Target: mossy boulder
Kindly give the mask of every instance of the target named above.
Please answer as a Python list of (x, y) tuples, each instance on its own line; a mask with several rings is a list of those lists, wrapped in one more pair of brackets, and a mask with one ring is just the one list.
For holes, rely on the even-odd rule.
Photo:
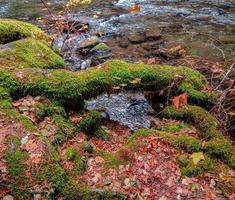
[(103, 52), (111, 50), (110, 49), (110, 48), (107, 44), (103, 43), (101, 43), (95, 46), (95, 47), (90, 50), (93, 52)]
[(24, 39), (12, 42), (2, 46), (0, 49), (0, 59), (1, 67), (4, 68), (42, 68), (46, 69), (51, 68), (62, 68), (66, 65), (65, 64), (63, 60), (59, 55), (55, 53), (51, 46), (46, 42), (45, 41), (41, 41), (30, 38), (26, 39)]
[(46, 39), (47, 36), (46, 35), (41, 29), (36, 26), (29, 23), (24, 22), (11, 19), (1, 19), (0, 22), (0, 44), (4, 44), (18, 40), (23, 39), (21, 38), (32, 37), (37, 38)]

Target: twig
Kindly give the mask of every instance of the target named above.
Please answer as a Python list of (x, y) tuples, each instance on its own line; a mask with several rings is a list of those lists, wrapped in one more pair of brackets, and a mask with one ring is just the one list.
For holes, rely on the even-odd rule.
[(48, 7), (47, 6), (45, 2), (43, 1), (45, 0), (40, 0), (41, 2), (47, 10), (50, 15), (52, 15), (52, 13)]
[(235, 62), (234, 62), (227, 71), (226, 73), (218, 85), (215, 89), (215, 90), (219, 90), (218, 89), (225, 80), (229, 75), (232, 71), (235, 71)]

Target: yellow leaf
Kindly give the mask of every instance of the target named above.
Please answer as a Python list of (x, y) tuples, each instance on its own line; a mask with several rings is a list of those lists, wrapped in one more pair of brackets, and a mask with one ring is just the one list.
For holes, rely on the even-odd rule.
[(114, 79), (119, 80), (123, 79), (120, 77), (114, 77)]
[(197, 153), (193, 153), (191, 156), (193, 162), (196, 166), (201, 160), (205, 160), (205, 158), (203, 152), (195, 152)]
[(114, 90), (119, 90), (121, 88), (118, 86), (112, 87)]

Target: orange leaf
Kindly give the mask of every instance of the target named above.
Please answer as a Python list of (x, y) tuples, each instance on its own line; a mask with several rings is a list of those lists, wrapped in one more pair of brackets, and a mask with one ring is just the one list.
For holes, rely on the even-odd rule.
[(180, 95), (173, 98), (172, 103), (173, 101), (173, 104), (177, 110), (181, 107), (187, 105), (188, 103), (188, 94), (186, 93), (184, 93)]
[(139, 12), (141, 11), (141, 7), (139, 5), (135, 4), (134, 6), (128, 9), (128, 12), (132, 13)]

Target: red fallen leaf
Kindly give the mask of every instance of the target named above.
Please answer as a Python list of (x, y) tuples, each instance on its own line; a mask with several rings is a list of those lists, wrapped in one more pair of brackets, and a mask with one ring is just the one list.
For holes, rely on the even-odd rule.
[(212, 198), (213, 200), (212, 195), (210, 191), (206, 191), (205, 200), (212, 200)]
[(0, 188), (0, 197), (3, 197), (10, 193), (11, 190), (7, 188)]
[(202, 92), (212, 92), (212, 87), (211, 87), (208, 85), (207, 85), (203, 87)]
[(173, 104), (177, 110), (181, 107), (187, 105), (188, 103), (188, 94), (186, 93), (184, 93), (180, 95), (173, 98), (172, 103), (173, 101)]
[(156, 62), (156, 58), (151, 58), (147, 60), (147, 64), (149, 65), (156, 64), (157, 60)]
[(139, 12), (141, 11), (141, 7), (139, 5), (135, 4), (134, 6), (128, 9), (128, 12), (132, 13)]

